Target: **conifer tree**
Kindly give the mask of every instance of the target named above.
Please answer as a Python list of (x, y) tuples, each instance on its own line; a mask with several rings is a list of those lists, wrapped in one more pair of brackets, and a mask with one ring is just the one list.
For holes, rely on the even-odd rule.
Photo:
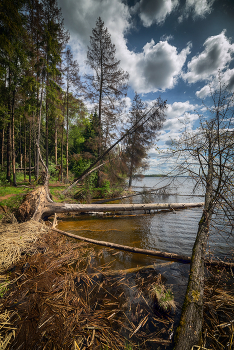
[(59, 69), (61, 60), (62, 51), (69, 38), (68, 32), (64, 30), (62, 14), (60, 9), (57, 4), (57, 0), (42, 0), (44, 14), (43, 17), (43, 30), (44, 52), (44, 59), (46, 72), (45, 81), (46, 85), (45, 110), (46, 127), (45, 134), (46, 162), (46, 166), (48, 167), (49, 157), (49, 118), (52, 113), (50, 108), (58, 97), (59, 97), (60, 89), (56, 79), (61, 73)]
[[(164, 120), (164, 114), (163, 109), (160, 114), (153, 114), (146, 122), (139, 125), (136, 129), (134, 133), (130, 133), (124, 140), (125, 147), (125, 151), (123, 153), (123, 158), (126, 163), (128, 170), (129, 184), (130, 188), (132, 184), (132, 179), (137, 170), (142, 169), (146, 169), (148, 165), (147, 160), (147, 154), (149, 149), (153, 144), (156, 141), (157, 133), (160, 129)], [(145, 113), (147, 108), (145, 103), (141, 99), (139, 95), (135, 93), (130, 113), (129, 114), (127, 122), (127, 127), (130, 128), (138, 123), (142, 118)]]
[(127, 90), (128, 73), (123, 71), (120, 67), (120, 61), (116, 59), (115, 55), (116, 51), (115, 46), (111, 41), (111, 37), (101, 18), (99, 17), (96, 22), (96, 26), (92, 31), (92, 35), (90, 38), (90, 46), (88, 47), (87, 58), (87, 64), (93, 69), (94, 73), (93, 75), (88, 75), (87, 78), (89, 83), (89, 87), (91, 91), (90, 97), (96, 105), (98, 116), (98, 156), (100, 156), (102, 152), (103, 146), (107, 144), (109, 138), (112, 130), (116, 128), (117, 117), (119, 118), (120, 111), (122, 106), (122, 102)]
[(81, 86), (81, 82), (79, 74), (79, 66), (76, 60), (73, 60), (73, 55), (70, 49), (68, 47), (65, 52), (65, 60), (64, 75), (66, 87), (66, 178), (68, 181), (68, 162), (69, 144), (68, 140), (69, 130), (69, 114), (70, 100), (74, 97), (71, 93), (71, 88), (73, 88), (73, 93), (77, 94), (79, 93), (79, 89)]

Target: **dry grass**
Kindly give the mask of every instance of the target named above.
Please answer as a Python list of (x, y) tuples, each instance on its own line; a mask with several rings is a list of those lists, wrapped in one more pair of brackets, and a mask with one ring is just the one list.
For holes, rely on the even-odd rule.
[(22, 254), (30, 253), (35, 252), (34, 244), (42, 233), (48, 232), (48, 228), (44, 225), (36, 221), (30, 220), (30, 221), (23, 223), (18, 224), (18, 223), (11, 224), (7, 223), (2, 223), (0, 227), (0, 273), (6, 271), (11, 265), (16, 263), (21, 258)]
[(226, 271), (226, 281), (223, 281), (217, 285), (219, 286), (206, 285), (205, 289), (204, 312), (203, 334), (204, 340), (204, 345), (208, 344), (211, 349), (220, 350), (230, 350), (234, 349), (234, 299), (233, 280), (232, 276), (228, 281), (228, 274)]
[[(141, 271), (136, 275), (128, 275), (110, 276), (110, 265), (100, 266), (98, 261), (105, 255), (106, 249), (96, 251), (92, 245), (82, 242), (77, 243), (51, 231), (49, 235), (42, 235), (35, 245), (38, 252), (30, 256), (25, 254), (17, 264), (15, 271), (11, 273), (11, 278), (18, 279), (4, 297), (4, 308), (12, 312), (18, 312), (9, 320), (16, 329), (15, 336), (11, 343), (10, 349), (54, 349), (72, 349), (139, 349), (138, 343), (141, 349), (152, 349), (151, 344), (157, 343), (167, 345), (171, 343), (168, 332), (174, 320), (169, 316), (155, 314), (153, 305), (147, 297), (148, 293), (139, 289), (138, 284), (148, 286), (156, 280), (157, 275), (155, 274), (148, 278), (147, 274), (141, 275)], [(110, 254), (115, 253), (113, 249), (108, 249)]]

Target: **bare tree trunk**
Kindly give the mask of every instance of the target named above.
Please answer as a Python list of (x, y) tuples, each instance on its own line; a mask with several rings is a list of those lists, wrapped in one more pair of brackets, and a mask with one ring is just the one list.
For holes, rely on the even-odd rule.
[(31, 185), (31, 121), (29, 121), (29, 182)]
[(212, 200), (213, 180), (213, 172), (211, 147), (209, 144), (208, 167), (208, 172), (206, 180), (206, 190), (204, 211), (200, 221), (196, 240), (194, 245), (193, 250), (190, 268), (190, 272), (188, 284), (184, 302), (179, 326), (178, 326), (175, 338), (175, 345), (174, 350), (190, 350), (195, 345), (199, 345), (202, 335), (203, 307), (204, 285), (204, 266), (206, 249), (209, 232), (209, 228), (213, 210)]
[[(41, 89), (40, 105), (38, 119), (38, 129), (37, 142), (39, 146), (40, 144), (40, 137), (41, 123), (42, 107), (43, 91), (43, 86)], [(39, 156), (38, 149), (36, 146), (36, 178), (37, 182), (39, 178)], [(42, 85), (43, 85), (43, 79), (42, 81)]]
[(13, 185), (16, 186), (17, 186), (16, 181), (15, 158), (15, 135), (14, 126), (15, 122), (14, 117), (14, 113), (15, 95), (15, 91), (13, 91), (12, 106), (12, 162), (13, 180)]
[(67, 118), (66, 122), (67, 126), (66, 135), (66, 178), (68, 182), (68, 153), (69, 149), (67, 148), (69, 148), (68, 139), (68, 134), (69, 122), (68, 118), (69, 114), (69, 104), (68, 97), (69, 99), (68, 92), (69, 92), (68, 89), (68, 84), (67, 87)]
[(61, 147), (61, 182), (63, 182), (63, 145), (64, 139), (63, 141), (64, 129), (63, 131), (64, 127), (64, 123), (62, 123), (62, 132)]
[(8, 122), (7, 127), (7, 179), (10, 183), (11, 181), (11, 126), (10, 122)]
[(46, 98), (46, 130), (45, 134), (46, 140), (45, 144), (46, 152), (46, 165), (48, 169), (48, 136), (49, 138), (48, 131), (48, 105), (47, 96)]
[(26, 163), (27, 151), (26, 136), (26, 121), (25, 119), (24, 126), (24, 182), (26, 179)]
[(20, 157), (20, 167), (23, 168), (23, 164), (22, 157), (23, 157), (22, 152), (22, 132), (21, 121), (21, 117), (20, 120), (20, 138), (19, 143)]
[(4, 140), (5, 142), (4, 138), (5, 134), (5, 130), (3, 127), (2, 132), (2, 141), (1, 156), (1, 166), (3, 170), (4, 162)]
[(55, 164), (57, 167), (57, 156), (58, 152), (57, 145), (57, 119), (55, 119)]
[(43, 208), (44, 212), (43, 216), (49, 216), (55, 213), (79, 212), (101, 212), (105, 211), (109, 212), (116, 211), (133, 211), (137, 210), (146, 211), (162, 209), (172, 210), (175, 209), (183, 209), (187, 208), (200, 207), (204, 205), (204, 201), (199, 203), (157, 203), (135, 204), (77, 204), (57, 203), (49, 204), (48, 207), (45, 203)]

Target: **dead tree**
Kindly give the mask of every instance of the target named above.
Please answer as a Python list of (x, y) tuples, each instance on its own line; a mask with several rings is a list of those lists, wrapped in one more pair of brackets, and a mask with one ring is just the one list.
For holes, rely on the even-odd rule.
[(208, 116), (200, 116), (200, 128), (197, 132), (193, 134), (185, 132), (178, 145), (176, 153), (183, 156), (183, 161), (180, 166), (181, 172), (188, 172), (204, 185), (206, 193), (203, 213), (200, 221), (196, 240), (193, 248), (188, 285), (183, 307), (179, 326), (176, 333), (174, 350), (190, 350), (193, 346), (201, 343), (202, 331), (203, 309), (204, 273), (204, 265), (207, 243), (210, 231), (212, 216), (218, 206), (222, 208), (231, 226), (233, 226), (233, 205), (231, 200), (233, 197), (233, 183), (234, 178), (233, 167), (233, 117), (234, 111), (233, 106), (234, 94), (229, 92), (225, 85), (222, 85), (220, 77), (218, 90), (211, 91), (212, 107), (207, 107)]

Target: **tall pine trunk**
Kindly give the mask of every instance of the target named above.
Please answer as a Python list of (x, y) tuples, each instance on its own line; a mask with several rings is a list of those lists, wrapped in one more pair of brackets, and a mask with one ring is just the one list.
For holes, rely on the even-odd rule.
[(31, 121), (29, 121), (29, 182), (31, 185)]
[(63, 137), (64, 133), (64, 129), (63, 131), (64, 127), (64, 123), (62, 123), (62, 130), (61, 145), (61, 182), (63, 182), (63, 145), (64, 139), (63, 141), (64, 135)]
[(3, 170), (4, 162), (4, 146), (5, 138), (4, 140), (5, 134), (5, 130), (3, 127), (2, 132), (2, 143), (1, 147), (2, 145), (1, 150), (1, 166)]
[[(41, 84), (42, 85), (41, 90), (40, 104), (38, 116), (38, 126), (37, 137), (37, 141), (38, 145), (40, 145), (41, 123), (42, 108), (43, 92), (43, 78)], [(39, 153), (37, 147), (36, 148), (36, 178), (37, 182), (39, 178)]]
[(12, 123), (8, 122), (7, 127), (7, 177), (6, 175), (7, 181), (11, 182), (11, 124)]
[(26, 120), (25, 118), (24, 127), (24, 182), (26, 179), (26, 162), (27, 152), (26, 137)]
[(58, 150), (57, 146), (58, 148), (57, 144), (58, 140), (57, 142), (57, 120), (55, 117), (55, 164), (57, 167), (57, 160)]
[(209, 235), (209, 228), (211, 219), (213, 212), (212, 198), (213, 184), (213, 166), (212, 159), (211, 142), (209, 142), (208, 157), (208, 171), (206, 179), (206, 188), (205, 203), (202, 217), (200, 221), (197, 235), (193, 250), (190, 268), (190, 272), (188, 284), (184, 302), (179, 326), (178, 326), (175, 338), (175, 345), (174, 350), (190, 350), (195, 345), (199, 345), (201, 340), (202, 332), (203, 310), (204, 282), (204, 265), (207, 243)]
[(67, 118), (66, 123), (67, 121), (66, 125), (67, 123), (66, 138), (66, 178), (68, 182), (68, 153), (69, 149), (67, 148), (69, 148), (68, 139), (68, 126), (69, 128), (68, 121), (69, 110), (68, 91), (68, 86), (67, 89)]
[(45, 144), (46, 150), (46, 165), (48, 169), (48, 136), (49, 138), (48, 131), (48, 100), (46, 95), (46, 134), (45, 132), (46, 136), (45, 134), (46, 138), (46, 146)]
[(16, 181), (16, 174), (15, 157), (15, 132), (14, 128), (15, 124), (14, 112), (15, 96), (15, 91), (13, 91), (12, 106), (12, 162), (13, 180), (13, 185), (16, 186), (17, 186)]

